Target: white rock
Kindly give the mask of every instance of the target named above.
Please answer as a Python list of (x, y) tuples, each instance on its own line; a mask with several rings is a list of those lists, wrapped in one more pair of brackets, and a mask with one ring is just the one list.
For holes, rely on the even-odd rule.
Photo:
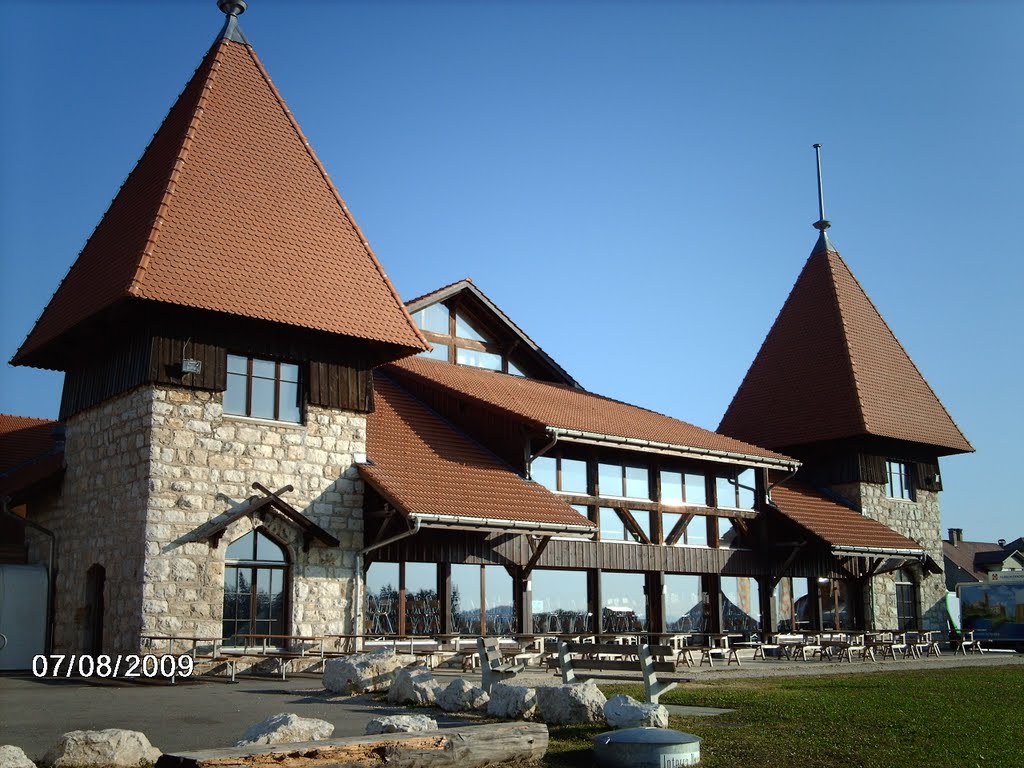
[(47, 754), (43, 762), (53, 768), (69, 768), (73, 766), (102, 766), (106, 768), (128, 768), (155, 763), (162, 752), (152, 746), (145, 735), (140, 732), (120, 729), (82, 730), (65, 733), (58, 742)]
[(604, 721), (604, 706), (607, 700), (593, 679), (578, 684), (539, 687), (536, 691), (539, 716), (547, 723), (554, 724), (600, 722)]
[(607, 701), (604, 707), (604, 713), (609, 725), (613, 728), (620, 729), (639, 727), (649, 727), (668, 728), (668, 710), (661, 705), (637, 701), (628, 696), (620, 694)]
[(312, 718), (304, 718), (292, 713), (280, 713), (250, 727), (234, 746), (245, 746), (253, 744), (275, 744), (321, 740), (329, 738), (333, 733), (335, 726), (324, 720)]
[(412, 655), (397, 655), (391, 647), (338, 659), (331, 659), (326, 662), (322, 679), (324, 687), (332, 692), (354, 694), (383, 689), (390, 687), (398, 670), (416, 660)]
[(438, 730), (437, 721), (425, 715), (395, 715), (371, 719), (366, 727), (366, 734), (371, 735), (385, 733), (395, 733), (429, 731)]
[(465, 679), (457, 678), (437, 694), (436, 704), (442, 709), (449, 712), (472, 710), (486, 710), (490, 697), (482, 688), (473, 685)]
[(28, 758), (21, 748), (11, 745), (0, 745), (0, 768), (36, 768), (35, 764)]
[(440, 684), (429, 670), (423, 667), (402, 668), (396, 673), (394, 681), (389, 690), (387, 699), (391, 703), (401, 704), (430, 705), (435, 703)]
[(503, 682), (499, 682), (492, 685), (487, 710), (488, 714), (497, 717), (507, 719), (530, 718), (535, 713), (537, 702), (537, 697), (535, 689)]

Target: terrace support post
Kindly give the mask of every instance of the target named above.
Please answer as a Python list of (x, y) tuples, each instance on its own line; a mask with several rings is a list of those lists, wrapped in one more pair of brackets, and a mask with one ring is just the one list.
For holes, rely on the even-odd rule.
[(532, 597), (532, 578), (524, 576), (522, 568), (518, 568), (513, 578), (513, 595), (514, 607), (519, 625), (519, 633), (526, 634), (532, 634), (533, 630)]
[(605, 630), (603, 623), (603, 598), (601, 584), (601, 568), (588, 571), (588, 591), (592, 607), (593, 623), (593, 632), (596, 634), (602, 634)]
[(760, 631), (765, 642), (778, 625), (777, 607), (773, 595), (775, 586), (771, 577), (762, 576), (757, 578), (760, 605), (761, 621)]
[(704, 589), (708, 596), (708, 602), (705, 606), (705, 622), (707, 626), (706, 631), (713, 633), (722, 633), (722, 611), (723, 603), (720, 577), (716, 575), (704, 575)]
[(645, 591), (647, 598), (648, 632), (662, 634), (667, 631), (664, 607), (665, 580), (663, 572), (648, 572), (645, 577)]
[(441, 633), (449, 635), (454, 633), (454, 624), (451, 607), (451, 593), (452, 583), (450, 562), (438, 563), (437, 574), (437, 593), (439, 601), (440, 618), (439, 625)]

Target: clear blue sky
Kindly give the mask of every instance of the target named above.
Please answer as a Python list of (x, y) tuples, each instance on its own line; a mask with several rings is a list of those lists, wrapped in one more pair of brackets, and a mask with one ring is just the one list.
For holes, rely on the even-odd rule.
[[(826, 199), (835, 244), (978, 452), (944, 460), (944, 526), (963, 527), (968, 540), (1021, 536), (1021, 494), (1009, 480), (1019, 477), (1022, 253), (1015, 225), (1020, 217), (1024, 120), (1019, 34), (1024, 25), (1024, 3), (452, 2), (293, 2), (252, 0), (241, 24), (404, 298), (468, 275), (587, 388), (714, 429), (811, 250), (817, 213), (812, 142), (824, 144)], [(221, 26), (215, 0), (19, 3), (0, 0), (0, 304), (3, 359), (15, 352)], [(0, 412), (49, 417), (57, 413), (62, 375), (4, 366), (0, 370)]]

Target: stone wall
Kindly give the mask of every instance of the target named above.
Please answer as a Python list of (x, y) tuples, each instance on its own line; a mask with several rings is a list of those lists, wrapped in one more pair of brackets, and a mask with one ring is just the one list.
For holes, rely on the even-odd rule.
[[(938, 493), (916, 489), (914, 502), (886, 497), (886, 488), (883, 484), (859, 483), (837, 486), (833, 489), (860, 506), (863, 514), (918, 542), (941, 568), (943, 563), (940, 504)], [(944, 630), (947, 626), (945, 603), (946, 587), (943, 573), (935, 575), (926, 572), (919, 564), (906, 569), (918, 584), (919, 610), (922, 626), (927, 629)], [(868, 617), (874, 616), (873, 626), (880, 628), (893, 628), (897, 626), (896, 580), (893, 572), (872, 578), (869, 596)]]
[[(146, 385), (69, 418), (66, 428), (66, 470), (61, 497), (32, 511), (32, 519), (57, 533), (57, 590), (54, 645), (56, 652), (86, 651), (89, 609), (86, 598), (86, 573), (93, 564), (105, 568), (104, 613), (104, 652), (127, 653), (140, 651), (140, 634), (220, 637), (222, 629), (224, 557), (228, 544), (249, 531), (254, 523), (246, 516), (230, 525), (216, 548), (197, 538), (206, 526), (254, 494), (253, 481), (275, 490), (289, 484), (295, 488), (283, 498), (341, 541), (338, 548), (327, 548), (315, 541), (305, 553), (300, 531), (271, 511), (264, 522), (271, 535), (286, 546), (290, 563), (289, 633), (302, 635), (353, 632), (356, 553), (362, 544), (362, 484), (352, 463), (365, 459), (366, 420), (363, 414), (308, 407), (304, 425), (255, 420), (223, 414), (222, 394)], [(44, 563), (45, 553), (40, 546), (31, 559)]]
[[(65, 460), (67, 467), (59, 497), (29, 509), (33, 520), (56, 534), (54, 652), (81, 652), (89, 650), (88, 631), (90, 612), (96, 609), (87, 596), (87, 572), (95, 564), (104, 568), (103, 611), (103, 650), (112, 653), (126, 653), (136, 648), (141, 625), (142, 580), (149, 452), (145, 425), (149, 408), (145, 391), (136, 390), (69, 418), (66, 424)], [(32, 560), (46, 562), (48, 542), (42, 537), (33, 537)]]
[(263, 496), (252, 488), (253, 481), (275, 490), (291, 484), (295, 489), (283, 499), (341, 541), (339, 548), (327, 548), (316, 541), (304, 553), (301, 532), (274, 512), (268, 512), (265, 523), (271, 535), (286, 546), (290, 563), (290, 634), (306, 635), (351, 632), (354, 612), (352, 604), (357, 551), (362, 545), (362, 484), (352, 463), (365, 460), (366, 419), (363, 414), (308, 407), (304, 425), (249, 419), (223, 414), (222, 394), (151, 387), (149, 511), (145, 534), (145, 588), (142, 610), (145, 633), (220, 637), (222, 628), (224, 557), (228, 544), (248, 532), (254, 523), (246, 516), (230, 525), (217, 548), (195, 538), (207, 523), (226, 514), (251, 495)]

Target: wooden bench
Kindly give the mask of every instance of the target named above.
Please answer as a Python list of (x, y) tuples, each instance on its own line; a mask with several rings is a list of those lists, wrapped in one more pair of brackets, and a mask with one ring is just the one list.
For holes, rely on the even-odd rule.
[[(674, 672), (675, 664), (671, 661), (655, 661), (656, 657), (671, 658), (674, 650), (669, 646), (635, 645), (561, 642), (559, 646), (559, 666), (563, 684), (577, 683), (577, 671), (583, 670), (602, 671), (640, 671), (643, 678), (646, 700), (656, 705), (661, 695), (676, 687), (677, 683), (658, 681), (657, 672)], [(633, 656), (637, 658), (628, 660), (624, 656)], [(610, 656), (617, 658), (601, 658)]]
[(478, 637), (477, 642), (477, 650), (479, 658), (482, 677), (481, 688), (489, 694), (494, 683), (514, 676), (525, 669), (525, 664), (519, 663), (506, 663), (499, 646), (497, 638), (491, 637)]

